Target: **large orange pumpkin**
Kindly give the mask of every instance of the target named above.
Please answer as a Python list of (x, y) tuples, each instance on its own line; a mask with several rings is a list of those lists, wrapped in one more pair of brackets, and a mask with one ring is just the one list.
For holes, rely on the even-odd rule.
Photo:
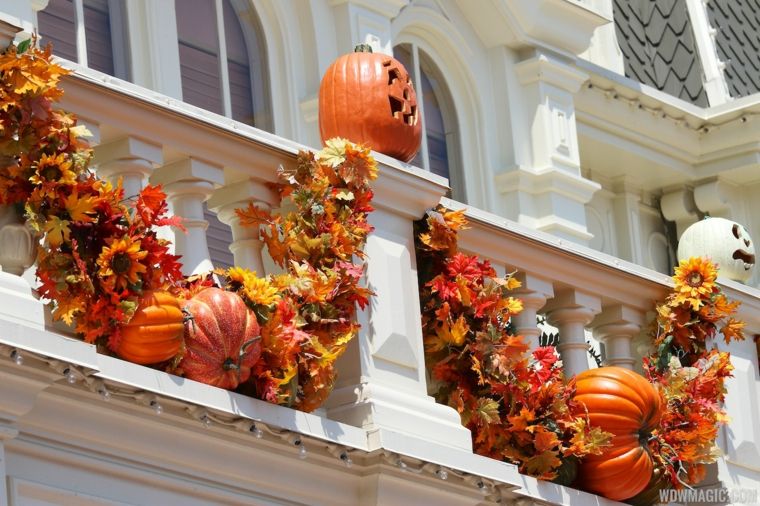
[(371, 46), (363, 44), (356, 47), (355, 52), (341, 56), (328, 68), (321, 82), (319, 94), (319, 123), (322, 142), (335, 137), (343, 137), (353, 142), (366, 144), (374, 150), (407, 162), (414, 158), (420, 146), (422, 131), (415, 91), (407, 71), (399, 61), (388, 55), (372, 53)]
[(261, 348), (260, 328), (255, 315), (237, 294), (216, 288), (206, 288), (188, 300), (184, 308), (189, 317), (185, 327), (185, 352), (178, 367), (185, 377), (225, 389), (234, 389), (251, 376), (251, 369), (260, 358)]
[(661, 414), (661, 405), (659, 393), (644, 377), (627, 369), (611, 366), (586, 371), (576, 376), (576, 414), (583, 414), (587, 411), (591, 425), (613, 434), (611, 445), (599, 456), (585, 456), (581, 463), (576, 484), (583, 489), (619, 501), (631, 498), (646, 488), (653, 473), (653, 462), (648, 450), (647, 441), (651, 432), (658, 425)]
[(140, 364), (152, 364), (162, 362), (170, 359), (177, 355), (181, 349), (184, 329), (183, 321), (184, 317), (179, 302), (176, 297), (165, 291), (146, 291), (139, 300), (137, 308), (130, 322), (122, 327), (121, 332), (122, 336), (116, 353), (121, 357), (129, 361)]

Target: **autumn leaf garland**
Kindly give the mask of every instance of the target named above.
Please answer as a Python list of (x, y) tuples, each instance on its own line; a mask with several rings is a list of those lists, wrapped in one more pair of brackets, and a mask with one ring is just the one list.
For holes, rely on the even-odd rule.
[(716, 282), (717, 268), (709, 259), (696, 257), (681, 261), (673, 276), (674, 289), (663, 302), (656, 306), (657, 315), (652, 331), (654, 352), (644, 359), (644, 368), (649, 380), (659, 388), (666, 408), (659, 428), (655, 432), (649, 446), (659, 465), (672, 485), (677, 488), (698, 483), (705, 477), (705, 465), (716, 461), (721, 453), (715, 443), (719, 427), (729, 420), (722, 406), (725, 396), (725, 379), (731, 375), (730, 353), (710, 347), (710, 342), (721, 334), (726, 342), (744, 339), (743, 330), (745, 323), (733, 318), (740, 303), (728, 300)]
[(68, 71), (50, 61), (50, 46), (43, 51), (29, 44), (17, 48), (10, 46), (0, 57), (0, 204), (16, 206), (31, 228), (42, 237), (42, 246), (38, 249), (37, 276), (40, 281), (39, 294), (53, 303), (53, 318), (76, 325), (76, 331), (85, 341), (102, 343), (115, 351), (119, 347), (121, 326), (131, 318), (138, 298), (144, 290), (161, 288), (176, 282), (181, 276), (176, 256), (169, 254), (169, 244), (157, 237), (153, 227), (180, 224), (177, 218), (168, 218), (164, 193), (158, 187), (147, 187), (138, 195), (125, 197), (123, 190), (97, 178), (89, 169), (92, 153), (83, 137), (89, 134), (72, 115), (53, 109), (53, 105), (62, 95), (58, 82)]
[[(427, 217), (416, 224), (417, 251), (426, 363), (431, 377), (431, 388), (437, 401), (455, 408), (460, 414), (463, 424), (471, 430), (475, 451), (479, 454), (517, 464), (521, 472), (544, 479), (556, 479), (563, 466), (571, 468), (574, 459), (601, 452), (608, 442), (609, 435), (588, 425), (584, 417), (573, 417), (570, 410), (574, 388), (572, 383), (564, 384), (561, 362), (553, 347), (541, 347), (530, 353), (522, 337), (513, 335), (509, 329), (510, 318), (522, 311), (522, 302), (509, 294), (520, 283), (511, 276), (498, 277), (489, 262), (457, 251), (457, 232), (467, 225), (463, 212), (440, 207), (428, 212)], [(571, 477), (563, 476), (563, 482), (568, 485)]]
[(372, 190), (368, 184), (376, 177), (377, 168), (368, 148), (354, 145), (342, 139), (331, 139), (318, 153), (300, 152), (293, 170), (280, 169), (276, 188), (280, 195), (294, 210), (284, 215), (270, 213), (251, 204), (245, 209), (238, 209), (238, 215), (244, 225), (258, 228), (272, 258), (286, 272), (261, 278), (253, 272), (235, 267), (219, 273), (225, 276), (226, 288), (237, 292), (256, 313), (262, 326), (263, 354), (254, 374), (255, 395), (268, 401), (310, 411), (319, 407), (331, 392), (335, 379), (335, 362), (358, 332), (359, 326), (355, 321), (356, 307), (366, 308), (371, 292), (359, 282), (363, 272), (363, 247), (372, 228), (366, 219), (371, 211)]

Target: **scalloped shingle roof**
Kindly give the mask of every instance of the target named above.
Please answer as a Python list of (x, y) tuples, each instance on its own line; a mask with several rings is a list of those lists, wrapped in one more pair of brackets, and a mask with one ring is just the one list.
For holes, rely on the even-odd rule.
[[(686, 6), (685, 0), (614, 0), (614, 18), (618, 42), (624, 57), (625, 72), (627, 76), (677, 97), (701, 106), (708, 106), (708, 101), (702, 78), (703, 74)], [(737, 0), (723, 0), (728, 3)]]

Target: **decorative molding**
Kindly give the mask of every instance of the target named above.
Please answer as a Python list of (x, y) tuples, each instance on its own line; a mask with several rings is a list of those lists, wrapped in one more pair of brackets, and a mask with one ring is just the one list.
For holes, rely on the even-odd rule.
[(515, 69), (520, 83), (524, 85), (539, 83), (546, 83), (568, 92), (573, 93), (577, 92), (580, 88), (582, 84), (588, 80), (589, 76), (588, 74), (558, 59), (547, 55), (543, 53), (539, 53), (531, 58), (520, 62), (515, 65)]
[(574, 57), (580, 54), (588, 48), (595, 30), (611, 21), (610, 17), (601, 13), (587, 4), (578, 1), (564, 0), (489, 0), (475, 9), (467, 0), (458, 0), (459, 6), (485, 45), (490, 48), (499, 45), (505, 45), (512, 48), (543, 47), (563, 55)]

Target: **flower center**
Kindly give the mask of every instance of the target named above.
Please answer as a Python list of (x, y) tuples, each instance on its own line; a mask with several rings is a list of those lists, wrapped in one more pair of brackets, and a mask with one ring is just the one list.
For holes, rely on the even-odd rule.
[(693, 272), (688, 276), (687, 283), (692, 287), (698, 287), (702, 285), (703, 279), (702, 275), (698, 272)]
[(129, 271), (131, 267), (132, 262), (130, 256), (126, 253), (121, 252), (114, 255), (111, 265), (113, 270), (117, 274), (123, 274)]
[(59, 179), (62, 174), (61, 170), (56, 166), (49, 166), (42, 169), (41, 175), (48, 181), (54, 181)]

